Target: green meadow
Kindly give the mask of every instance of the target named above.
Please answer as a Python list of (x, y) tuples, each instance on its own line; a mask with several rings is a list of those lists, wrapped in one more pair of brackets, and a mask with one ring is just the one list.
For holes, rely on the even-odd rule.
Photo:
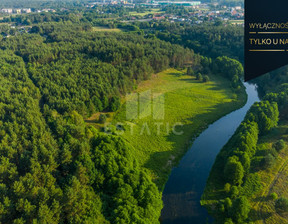
[[(187, 76), (184, 72), (173, 69), (169, 69), (153, 76), (151, 80), (142, 82), (134, 93), (126, 97), (126, 103), (124, 102), (120, 110), (115, 114), (111, 123), (118, 128), (117, 134), (122, 135), (136, 150), (132, 153), (140, 164), (148, 170), (160, 189), (163, 189), (173, 166), (176, 166), (179, 161), (197, 136), (212, 123), (221, 117), (230, 112), (241, 107), (246, 101), (246, 96), (244, 87), (238, 95), (233, 92), (228, 81), (218, 76), (210, 76), (210, 81), (207, 83), (200, 82), (191, 76)], [(140, 93), (140, 103), (137, 105), (138, 96), (137, 93)], [(134, 112), (131, 109), (131, 102), (134, 103)], [(135, 113), (135, 117), (130, 117), (131, 113)]]
[[(280, 214), (275, 210), (275, 199), (273, 200), (270, 195), (275, 192), (280, 198), (282, 196), (288, 198), (288, 147), (287, 147), (280, 151), (276, 159), (274, 166), (268, 169), (258, 171), (257, 173), (260, 177), (262, 185), (262, 187), (260, 191), (250, 199), (252, 207), (251, 218), (254, 222), (256, 224), (264, 223), (268, 224), (272, 224), (287, 223), (288, 213)], [(288, 122), (286, 121), (282, 121), (279, 126), (266, 136), (262, 137), (259, 141), (258, 147), (259, 151), (256, 155), (263, 155), (267, 150), (272, 148), (272, 146), (277, 140), (282, 139), (286, 142), (288, 141), (288, 132), (287, 134)]]
[(161, 12), (160, 9), (150, 9), (150, 10), (143, 12), (135, 12), (137, 11), (133, 12), (129, 12), (129, 15), (132, 16), (145, 16), (149, 14), (163, 14), (162, 10)]
[(92, 31), (97, 32), (121, 32), (124, 31), (118, 28), (112, 28), (106, 27), (96, 26), (98, 27), (94, 27), (93, 26)]

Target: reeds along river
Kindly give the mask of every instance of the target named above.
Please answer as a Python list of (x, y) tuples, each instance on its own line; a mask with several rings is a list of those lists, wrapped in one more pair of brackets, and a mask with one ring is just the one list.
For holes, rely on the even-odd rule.
[(244, 83), (248, 97), (248, 99), (244, 107), (229, 114), (223, 117), (212, 124), (195, 140), (192, 146), (180, 162), (178, 167), (173, 169), (164, 190), (163, 195), (164, 208), (163, 208), (161, 216), (161, 224), (199, 224), (206, 223), (210, 218), (205, 208), (200, 205), (200, 200), (203, 193), (208, 176), (217, 155), (233, 134), (244, 118), (247, 112), (252, 105), (259, 100), (257, 90), (255, 85), (247, 83)]

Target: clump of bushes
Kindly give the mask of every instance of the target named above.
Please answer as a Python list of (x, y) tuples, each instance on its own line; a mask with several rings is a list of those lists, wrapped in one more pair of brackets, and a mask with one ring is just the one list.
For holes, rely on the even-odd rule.
[(281, 151), (283, 148), (284, 150), (285, 144), (284, 140), (280, 139), (282, 140), (279, 140), (273, 144), (273, 149), (274, 147), (277, 151)]
[(199, 72), (196, 76), (196, 80), (202, 81), (203, 79), (201, 72), (200, 74)]
[(283, 213), (288, 212), (288, 199), (283, 197), (282, 197), (278, 199), (275, 204), (275, 208), (278, 213)]
[(270, 198), (273, 200), (279, 199), (278, 198), (278, 197), (277, 193), (273, 192), (275, 193), (270, 194)]
[(108, 117), (104, 114), (100, 114), (99, 119), (99, 123), (104, 124), (106, 122), (107, 118)]
[(203, 82), (209, 82), (210, 80), (209, 76), (207, 75), (206, 74), (203, 78)]

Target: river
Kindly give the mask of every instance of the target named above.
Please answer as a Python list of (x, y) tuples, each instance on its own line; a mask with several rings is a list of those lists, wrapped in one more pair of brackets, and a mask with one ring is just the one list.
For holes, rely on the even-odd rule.
[(202, 195), (211, 169), (217, 155), (234, 133), (244, 118), (247, 112), (252, 105), (259, 100), (259, 99), (256, 87), (252, 84), (244, 83), (248, 97), (245, 106), (223, 117), (212, 124), (196, 138), (191, 148), (187, 152), (180, 162), (178, 166), (173, 169), (163, 192), (163, 197), (164, 207), (161, 216), (161, 224), (204, 224), (211, 220), (205, 208), (200, 205), (201, 194)]

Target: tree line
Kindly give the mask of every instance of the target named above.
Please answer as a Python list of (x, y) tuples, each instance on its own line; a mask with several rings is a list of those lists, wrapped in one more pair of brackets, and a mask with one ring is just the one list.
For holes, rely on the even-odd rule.
[(199, 56), (187, 49), (158, 40), (147, 39), (134, 33), (109, 33), (93, 32), (89, 27), (58, 22), (43, 24), (32, 28), (33, 32), (5, 39), (0, 42), (0, 80), (1, 84), (0, 91), (0, 177), (1, 181), (0, 214), (0, 222), (5, 223), (23, 224), (28, 223), (137, 223), (158, 223), (162, 206), (161, 193), (149, 176), (133, 156), (133, 148), (117, 134), (108, 135), (85, 123), (83, 118), (100, 111), (116, 111), (120, 105), (120, 97), (135, 88), (139, 82), (150, 78), (151, 74), (169, 67), (182, 67), (187, 60), (196, 63)]
[(249, 214), (251, 206), (249, 200), (250, 197), (262, 188), (260, 178), (257, 174), (253, 173), (253, 170), (256, 166), (260, 169), (266, 169), (272, 166), (278, 151), (282, 149), (283, 143), (277, 143), (271, 151), (260, 160), (258, 164), (256, 162), (256, 158), (258, 138), (267, 134), (272, 129), (277, 126), (279, 119), (279, 112), (277, 100), (269, 100), (267, 99), (254, 104), (247, 113), (246, 117), (230, 140), (224, 147), (218, 155), (211, 171), (204, 194), (202, 198), (203, 201), (208, 200), (218, 191), (223, 192), (218, 194), (216, 202), (214, 202), (215, 209), (212, 213), (216, 218), (218, 223), (249, 223)]

